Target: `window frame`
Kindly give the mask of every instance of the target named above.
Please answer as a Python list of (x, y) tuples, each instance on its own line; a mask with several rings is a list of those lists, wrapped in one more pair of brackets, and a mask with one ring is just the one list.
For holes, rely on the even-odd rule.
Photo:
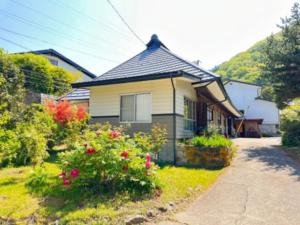
[[(197, 113), (197, 102), (185, 96), (184, 97), (184, 103), (183, 101), (184, 111), (183, 119), (184, 127), (183, 125), (184, 131), (190, 132), (190, 131), (194, 132), (196, 129)], [(188, 104), (188, 107), (191, 106), (191, 110), (187, 112), (187, 116), (186, 118), (185, 106), (186, 100)], [(186, 129), (186, 122), (192, 123), (192, 129)], [(189, 115), (190, 113), (191, 115)], [(191, 116), (191, 118), (189, 117)]]
[[(214, 121), (214, 110), (208, 107), (207, 108), (207, 122), (209, 123), (213, 121)], [(209, 120), (208, 114), (209, 116), (209, 112), (211, 114), (211, 118)]]
[[(135, 93), (128, 93), (120, 94), (119, 103), (119, 123), (152, 123), (152, 93), (150, 92), (139, 92)], [(150, 120), (136, 120), (136, 115), (137, 105), (136, 107), (137, 101), (137, 95), (146, 95), (144, 94), (149, 94), (150, 96)], [(122, 116), (122, 109), (121, 105), (122, 101), (122, 96), (134, 96), (134, 120), (132, 121), (123, 121), (121, 120)]]

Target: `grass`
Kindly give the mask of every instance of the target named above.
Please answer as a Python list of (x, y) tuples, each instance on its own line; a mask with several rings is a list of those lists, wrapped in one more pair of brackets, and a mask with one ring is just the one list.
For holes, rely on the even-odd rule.
[(193, 196), (202, 191), (206, 190), (215, 181), (223, 170), (215, 170), (197, 169), (178, 167), (164, 167), (158, 172), (158, 176), (162, 184), (162, 194), (158, 197), (153, 198), (135, 199), (130, 198), (127, 194), (120, 194), (116, 196), (110, 196), (101, 194), (92, 196), (88, 193), (80, 192), (77, 190), (67, 190), (57, 185), (56, 178), (60, 171), (54, 162), (49, 162), (45, 164), (47, 170), (50, 175), (49, 180), (49, 186), (43, 195), (31, 193), (25, 185), (26, 179), (32, 170), (31, 167), (8, 168), (0, 170), (0, 223), (8, 219), (18, 224), (26, 224), (29, 218), (33, 218), (40, 223), (53, 223), (56, 219), (60, 219), (60, 224), (123, 224), (125, 219), (128, 215), (145, 214), (149, 209), (153, 209), (171, 202), (175, 203)]

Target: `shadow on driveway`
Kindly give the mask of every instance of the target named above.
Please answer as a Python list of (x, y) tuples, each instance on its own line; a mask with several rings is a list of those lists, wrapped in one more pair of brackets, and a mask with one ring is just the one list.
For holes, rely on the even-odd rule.
[(272, 170), (280, 171), (282, 170), (287, 171), (289, 175), (294, 176), (296, 177), (297, 181), (300, 181), (300, 165), (281, 150), (280, 151), (280, 146), (277, 146), (273, 145), (269, 147), (262, 147), (250, 149), (244, 149), (243, 151), (245, 155), (244, 159), (247, 161), (255, 160), (263, 163), (266, 165), (265, 170), (265, 171)]

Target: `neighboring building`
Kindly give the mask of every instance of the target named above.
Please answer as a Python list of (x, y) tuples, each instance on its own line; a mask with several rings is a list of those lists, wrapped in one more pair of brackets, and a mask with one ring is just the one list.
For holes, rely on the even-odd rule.
[[(64, 68), (66, 70), (76, 75), (79, 75), (79, 77), (75, 82), (75, 83), (80, 82), (90, 81), (95, 78), (97, 77), (97, 76), (89, 71), (68, 58), (53, 49), (47, 49), (43, 50), (40, 50), (28, 52), (31, 53), (41, 55), (47, 58), (52, 65)], [(89, 90), (83, 89), (74, 89), (72, 92), (67, 95), (62, 97), (68, 100), (75, 104), (79, 104), (84, 106), (87, 110), (88, 109), (89, 99)], [(49, 97), (49, 96), (41, 94), (32, 94), (31, 93), (30, 98), (35, 98), (34, 101), (42, 102), (43, 98), (45, 98)]]
[(240, 126), (239, 135), (242, 136), (250, 136), (259, 137), (263, 134), (272, 135), (277, 135), (279, 128), (279, 110), (274, 102), (268, 101), (261, 98), (261, 91), (262, 87), (258, 85), (239, 81), (231, 80), (225, 84), (225, 88), (232, 101), (237, 108), (244, 114), (244, 119), (238, 120), (236, 122), (236, 129)]
[(179, 139), (190, 138), (199, 133), (206, 127), (208, 123), (216, 123), (221, 129), (224, 134), (230, 132), (232, 127), (228, 125), (232, 118), (241, 116), (240, 112), (233, 106), (222, 84), (220, 77), (199, 67), (199, 66), (181, 58), (173, 53), (160, 41), (156, 35), (153, 35), (145, 50), (123, 63), (91, 81), (72, 84), (73, 88), (86, 88), (90, 90), (90, 106), (91, 122), (109, 122), (115, 126), (130, 124), (129, 132), (143, 131), (146, 132), (150, 131), (152, 124), (159, 123), (167, 128), (168, 136), (169, 141), (163, 150), (159, 155), (159, 159), (165, 161), (170, 161), (176, 163), (177, 157), (177, 152), (176, 141)]

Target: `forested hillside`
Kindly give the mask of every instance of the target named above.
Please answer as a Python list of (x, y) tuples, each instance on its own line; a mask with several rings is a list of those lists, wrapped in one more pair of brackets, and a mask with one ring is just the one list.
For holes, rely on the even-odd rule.
[(224, 81), (231, 79), (260, 84), (265, 84), (264, 80), (261, 78), (263, 62), (263, 48), (266, 43), (266, 40), (262, 40), (244, 52), (242, 52), (231, 58), (230, 60), (223, 63), (213, 69), (214, 73), (221, 75)]

